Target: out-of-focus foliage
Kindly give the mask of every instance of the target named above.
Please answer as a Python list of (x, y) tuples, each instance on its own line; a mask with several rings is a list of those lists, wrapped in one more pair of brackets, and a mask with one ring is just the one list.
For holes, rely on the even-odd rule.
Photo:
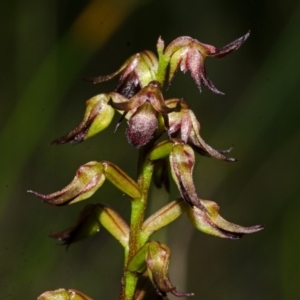
[[(82, 203), (66, 209), (43, 205), (24, 192), (29, 189), (52, 191), (62, 186), (74, 173), (77, 167), (89, 161), (107, 159), (119, 165), (134, 178), (135, 172), (131, 159), (136, 150), (128, 145), (124, 133), (126, 127), (123, 123), (116, 133), (109, 129), (82, 144), (46, 147), (51, 141), (79, 123), (85, 108), (85, 101), (93, 95), (111, 91), (117, 82), (94, 85), (83, 82), (82, 78), (111, 73), (130, 55), (152, 47), (160, 34), (167, 44), (177, 36), (188, 35), (209, 44), (221, 46), (251, 30), (251, 37), (240, 50), (218, 62), (208, 61), (209, 77), (226, 96), (215, 95), (205, 90), (200, 95), (191, 78), (177, 73), (165, 97), (185, 97), (201, 123), (201, 136), (210, 144), (218, 148), (234, 146), (232, 155), (240, 161), (232, 165), (197, 155), (194, 176), (200, 196), (205, 199), (213, 199), (221, 205), (223, 217), (241, 225), (263, 223), (267, 227), (262, 233), (234, 242), (198, 234), (186, 219), (182, 218), (171, 225), (165, 238), (172, 251), (171, 277), (178, 290), (194, 291), (197, 299), (298, 299), (300, 295), (298, 286), (299, 272), (299, 242), (297, 229), (300, 225), (299, 154), (300, 125), (298, 116), (300, 108), (298, 85), (300, 78), (300, 42), (298, 35), (300, 24), (300, 6), (296, 0), (282, 1), (220, 1), (133, 1), (109, 0), (79, 1), (5, 1), (1, 1), (1, 55), (0, 166), (0, 264), (1, 299), (34, 299), (44, 291), (64, 287), (82, 290), (95, 299), (117, 299), (122, 266), (121, 248), (104, 230), (93, 238), (70, 247), (67, 252), (46, 235), (72, 224)], [(129, 206), (117, 190), (106, 185), (91, 201), (112, 204), (128, 214)], [(154, 210), (164, 205), (165, 192), (154, 190), (152, 202)], [(172, 200), (179, 196), (173, 192)]]

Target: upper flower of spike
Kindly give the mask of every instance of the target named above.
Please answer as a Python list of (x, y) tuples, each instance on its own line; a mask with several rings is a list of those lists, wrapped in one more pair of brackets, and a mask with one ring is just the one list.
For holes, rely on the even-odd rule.
[(245, 40), (249, 37), (250, 33), (248, 32), (247, 34), (223, 47), (217, 48), (211, 45), (204, 44), (195, 39), (187, 36), (183, 36), (176, 39), (169, 44), (165, 50), (164, 55), (169, 60), (170, 68), (169, 77), (168, 81), (171, 82), (177, 69), (180, 67), (181, 71), (185, 73), (190, 70), (191, 75), (199, 89), (201, 89), (201, 83), (205, 86), (210, 90), (215, 93), (219, 94), (223, 94), (214, 85), (211, 80), (207, 77), (205, 68), (204, 63), (206, 57), (209, 56), (220, 58), (225, 56), (233, 51), (238, 49)]
[(115, 91), (128, 98), (132, 97), (135, 94), (142, 88), (148, 85), (148, 83), (154, 80), (157, 72), (158, 66), (158, 62), (157, 58), (153, 52), (145, 50), (130, 57), (117, 71), (113, 73), (108, 75), (92, 78), (88, 78), (85, 80), (95, 83), (99, 83), (107, 81), (120, 74), (121, 74), (118, 85)]

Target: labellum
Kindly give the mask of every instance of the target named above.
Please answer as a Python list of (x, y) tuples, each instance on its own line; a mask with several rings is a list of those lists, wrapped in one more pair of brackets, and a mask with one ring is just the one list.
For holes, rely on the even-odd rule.
[(126, 135), (129, 143), (135, 147), (138, 148), (145, 145), (150, 142), (154, 135), (154, 133), (158, 126), (158, 122), (156, 114), (157, 114), (151, 104), (147, 102), (140, 106), (130, 119), (128, 123), (129, 126), (126, 132)]

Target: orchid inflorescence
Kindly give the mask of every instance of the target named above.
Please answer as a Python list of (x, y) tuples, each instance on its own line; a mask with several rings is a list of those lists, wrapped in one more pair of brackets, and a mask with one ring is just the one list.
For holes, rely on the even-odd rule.
[[(125, 253), (124, 271), (120, 295), (120, 300), (143, 299), (147, 295), (153, 294), (152, 299), (167, 299), (167, 293), (180, 297), (194, 294), (179, 292), (171, 282), (168, 273), (168, 267), (170, 259), (170, 249), (160, 242), (151, 240), (151, 234), (166, 226), (185, 213), (196, 229), (211, 235), (229, 239), (238, 239), (245, 234), (256, 232), (262, 229), (262, 225), (245, 227), (228, 222), (220, 216), (218, 206), (215, 202), (199, 198), (193, 179), (193, 170), (195, 163), (195, 153), (234, 163), (235, 159), (227, 156), (231, 149), (225, 150), (216, 150), (206, 143), (200, 135), (200, 123), (184, 99), (176, 98), (165, 100), (162, 90), (166, 78), (169, 86), (178, 69), (185, 73), (189, 71), (198, 88), (204, 86), (214, 93), (222, 94), (207, 76), (204, 62), (207, 57), (223, 57), (235, 50), (250, 36), (248, 34), (219, 49), (186, 36), (177, 38), (165, 48), (163, 39), (159, 38), (157, 45), (158, 56), (148, 50), (133, 55), (115, 72), (109, 75), (86, 79), (91, 82), (100, 83), (119, 75), (119, 81), (115, 92), (96, 95), (86, 102), (86, 110), (82, 122), (69, 133), (53, 141), (53, 144), (80, 143), (105, 129), (111, 122), (116, 111), (121, 114), (118, 125), (126, 118), (128, 126), (126, 132), (128, 143), (139, 149), (138, 172), (137, 180), (133, 179), (115, 164), (104, 160), (87, 162), (78, 169), (72, 182), (60, 191), (46, 195), (29, 190), (48, 204), (59, 206), (67, 205), (82, 201), (92, 196), (107, 179), (129, 198), (132, 206), (130, 223), (126, 222), (117, 211), (103, 204), (90, 204), (84, 207), (76, 224), (65, 230), (50, 235), (67, 246), (82, 239), (95, 235), (103, 226), (124, 247)], [(169, 191), (168, 165), (170, 166), (171, 174), (181, 196), (145, 219), (145, 212), (150, 184), (152, 180), (158, 188), (164, 186)], [(50, 300), (59, 295), (63, 299), (91, 299), (77, 290), (60, 289), (43, 293), (38, 299)]]

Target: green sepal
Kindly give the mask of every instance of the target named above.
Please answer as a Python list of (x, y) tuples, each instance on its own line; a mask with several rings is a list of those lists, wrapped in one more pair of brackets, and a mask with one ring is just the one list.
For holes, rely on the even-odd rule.
[(53, 232), (50, 236), (58, 240), (62, 244), (68, 247), (72, 244), (81, 240), (92, 236), (99, 232), (101, 225), (125, 248), (128, 247), (129, 233), (129, 229), (128, 225), (118, 213), (112, 209), (107, 206), (100, 204), (89, 204), (81, 211), (79, 219), (74, 226), (65, 230), (58, 232)]
[(70, 289), (66, 290), (66, 289), (61, 288), (53, 291), (49, 291), (45, 292), (36, 299), (39, 300), (91, 300), (93, 299), (89, 297), (83, 293), (79, 291), (74, 289)]
[(183, 200), (182, 198), (176, 200), (169, 203), (153, 214), (147, 219), (145, 220), (143, 224), (141, 237), (142, 239), (142, 243), (148, 240), (151, 235), (158, 230), (166, 226), (181, 216), (186, 210), (188, 206), (186, 204)]
[(148, 85), (151, 81), (156, 80), (156, 75), (158, 67), (158, 61), (156, 55), (152, 52), (147, 50), (140, 53), (139, 54), (139, 61), (135, 71), (140, 82), (140, 84), (142, 88)]
[(95, 116), (93, 119), (91, 124), (84, 138), (84, 140), (85, 140), (91, 137), (105, 129), (111, 122), (113, 118), (115, 110), (108, 103), (109, 99), (108, 95), (104, 94), (100, 94), (100, 95), (94, 97), (87, 101), (87, 108), (91, 109), (89, 113), (87, 112), (83, 119), (86, 119), (88, 114), (89, 118)]
[(93, 161), (81, 166), (77, 171), (75, 176), (72, 182), (67, 186), (61, 190), (57, 192), (46, 195), (42, 194), (29, 190), (28, 192), (33, 194), (40, 198), (45, 202), (49, 204), (59, 206), (63, 205), (72, 204), (86, 199), (90, 197), (95, 193), (97, 189), (101, 187), (105, 180), (104, 170), (103, 166), (101, 162)]
[(76, 175), (71, 183), (60, 191), (46, 195), (29, 190), (28, 192), (33, 194), (40, 198), (45, 202), (52, 205), (60, 206), (75, 203), (86, 199), (90, 197), (95, 193), (97, 189), (101, 187), (106, 178), (119, 189), (130, 197), (132, 198), (136, 198), (140, 197), (140, 192), (136, 182), (117, 166), (107, 161), (99, 162), (93, 161), (81, 166), (77, 171)]
[(180, 65), (181, 59), (182, 61), (182, 56), (187, 52), (188, 48), (186, 47), (182, 47), (180, 50), (176, 51), (175, 51), (170, 60), (169, 65), (169, 71), (168, 84), (170, 85), (177, 70)]
[(77, 127), (67, 134), (62, 137), (55, 140), (51, 143), (58, 144), (63, 144), (69, 142), (74, 143), (78, 143), (91, 137), (95, 135), (105, 129), (111, 122), (113, 118), (115, 110), (112, 106), (108, 104), (110, 98), (108, 94), (100, 94), (93, 97), (86, 102), (86, 109), (83, 120)]
[(86, 238), (90, 237), (94, 235), (100, 231), (100, 223), (98, 219), (98, 216), (101, 210), (101, 208), (97, 205), (90, 204), (84, 207), (81, 212), (78, 220), (75, 225), (65, 230), (51, 233), (49, 236), (58, 240), (60, 244), (65, 245), (68, 247), (72, 244)]
[(129, 236), (129, 227), (125, 220), (119, 215), (116, 211), (109, 207), (101, 204), (98, 205), (102, 208), (99, 214), (99, 221), (106, 230), (125, 248), (129, 247), (128, 246)]
[(164, 158), (170, 155), (171, 152), (175, 144), (173, 140), (165, 140), (156, 145), (153, 150), (149, 153), (148, 158), (152, 161), (153, 161)]
[(207, 200), (199, 200), (206, 209), (208, 211), (206, 212), (200, 209), (195, 206), (189, 208), (187, 212), (188, 216), (195, 228), (205, 233), (223, 238), (232, 239), (240, 239), (243, 235), (253, 233), (261, 230), (264, 228), (262, 225), (258, 225), (249, 227), (245, 227), (235, 224), (229, 222), (222, 218), (219, 214), (219, 206), (215, 202)]
[(129, 262), (127, 268), (128, 271), (133, 272), (143, 273), (146, 269), (146, 263), (145, 259), (147, 251), (148, 251), (149, 243), (145, 243), (147, 244), (144, 244)]
[(106, 178), (114, 185), (119, 189), (130, 197), (133, 198), (139, 198), (141, 195), (139, 188), (136, 182), (127, 174), (121, 169), (119, 167), (112, 163), (107, 161), (103, 161), (102, 163), (104, 167), (104, 170)]
[(119, 86), (121, 85), (133, 75), (137, 80), (140, 87), (144, 87), (151, 81), (155, 80), (155, 76), (157, 72), (158, 62), (157, 58), (153, 52), (146, 50), (139, 53), (134, 54), (128, 59), (125, 62), (117, 71), (109, 75), (100, 76), (92, 78), (85, 79), (93, 83), (98, 83), (103, 82), (109, 80), (118, 75), (121, 74), (119, 81)]

